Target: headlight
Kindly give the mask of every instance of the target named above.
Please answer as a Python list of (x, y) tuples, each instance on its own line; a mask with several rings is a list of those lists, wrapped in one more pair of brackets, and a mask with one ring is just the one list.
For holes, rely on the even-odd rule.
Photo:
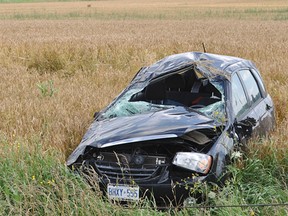
[(175, 156), (172, 163), (177, 166), (194, 171), (199, 173), (206, 174), (209, 172), (212, 162), (212, 157), (208, 155), (199, 153), (189, 152), (177, 152)]

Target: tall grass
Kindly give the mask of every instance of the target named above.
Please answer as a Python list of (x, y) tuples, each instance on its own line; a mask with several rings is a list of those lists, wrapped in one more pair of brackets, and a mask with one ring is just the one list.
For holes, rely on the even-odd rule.
[(191, 9), (168, 11), (161, 11), (149, 13), (141, 11), (134, 10), (134, 11), (123, 10), (119, 11), (107, 12), (99, 12), (99, 9), (90, 9), (90, 8), (82, 10), (77, 9), (65, 12), (61, 12), (53, 11), (46, 12), (45, 10), (42, 12), (37, 11), (23, 12), (19, 11), (5, 15), (0, 15), (0, 19), (9, 20), (33, 20), (37, 19), (40, 20), (44, 19), (48, 20), (75, 19), (83, 19), (106, 20), (184, 20), (198, 20), (211, 19), (212, 17), (220, 19), (245, 20), (288, 20), (288, 7), (284, 9), (275, 8), (270, 10), (256, 9), (258, 8), (250, 9), (232, 9), (228, 8), (216, 9), (208, 9), (202, 10), (196, 9)]
[[(143, 209), (131, 205), (129, 210), (101, 199), (98, 190), (93, 191), (82, 179), (69, 172), (64, 165), (66, 158), (77, 145), (92, 120), (94, 112), (103, 108), (126, 86), (141, 66), (148, 65), (167, 55), (189, 51), (202, 51), (202, 41), (209, 52), (237, 56), (253, 60), (260, 70), (265, 81), (267, 90), (274, 99), (276, 111), (277, 127), (269, 137), (252, 141), (245, 159), (230, 167), (234, 176), (221, 190), (208, 189), (207, 194), (211, 191), (217, 196), (208, 198), (207, 204), (219, 205), (267, 203), (279, 203), (288, 201), (287, 188), (288, 180), (287, 141), (288, 127), (287, 110), (287, 71), (288, 29), (287, 22), (270, 20), (250, 21), (214, 19), (213, 15), (204, 20), (195, 19), (181, 20), (114, 20), (0, 20), (0, 102), (0, 215), (38, 215), (48, 214), (57, 215), (102, 215), (113, 214), (118, 215), (169, 214), (186, 215), (190, 214), (211, 215), (245, 215), (249, 214), (270, 215), (284, 215), (288, 213), (287, 207), (222, 208), (206, 209), (187, 209), (180, 211), (157, 212), (146, 206), (145, 202), (140, 205)], [(246, 13), (254, 13), (253, 9)]]
[[(2, 134), (1, 139), (2, 148), (0, 154), (1, 157), (0, 170), (1, 175), (0, 180), (0, 215), (76, 215), (146, 215), (228, 215), (286, 215), (288, 212), (288, 206), (272, 207), (233, 207), (204, 209), (204, 208), (168, 209), (162, 212), (153, 209), (154, 204), (144, 200), (144, 201), (138, 204), (131, 204), (125, 207), (105, 201), (105, 198), (101, 198), (101, 193), (95, 181), (89, 184), (80, 176), (72, 173), (65, 166), (62, 161), (64, 156), (61, 152), (51, 148), (43, 147), (40, 141), (36, 139), (32, 142), (28, 142), (24, 140), (17, 140), (12, 143)], [(278, 162), (278, 155), (275, 154), (266, 158), (260, 159), (258, 153), (253, 152), (249, 158), (239, 161), (242, 166), (231, 166), (230, 171), (233, 175), (232, 179), (226, 182), (226, 185), (222, 188), (214, 189), (206, 185), (198, 186), (200, 190), (204, 192), (206, 200), (202, 205), (222, 206), (223, 205), (233, 205), (283, 203), (288, 201), (287, 174), (287, 160), (285, 170)], [(209, 195), (214, 193), (214, 197)]]
[[(108, 20), (199, 20), (216, 19), (251, 20), (287, 20), (288, 10), (288, 5), (287, 1), (279, 0), (275, 0), (271, 1), (267, 0), (257, 1), (242, 1), (240, 2), (235, 0), (229, 1), (206, 0), (202, 1), (198, 0), (189, 1), (185, 0), (171, 1), (173, 0), (159, 1), (148, 0), (138, 1), (123, 0), (117, 1), (112, 0), (98, 1), (73, 1), (69, 2), (62, 0), (51, 3), (52, 0), (47, 1), (41, 0), (2, 0), (2, 5), (0, 0), (0, 19), (17, 20), (23, 20), (48, 19), (52, 20), (59, 19), (85, 19)], [(10, 2), (7, 4), (4, 2)], [(36, 4), (32, 2), (37, 2)]]
[(148, 213), (152, 215), (158, 215), (158, 212), (154, 211), (149, 207), (132, 211), (128, 209), (126, 210), (115, 204), (114, 205), (101, 199), (101, 193), (97, 184), (89, 184), (81, 177), (72, 173), (65, 166), (62, 162), (63, 156), (60, 152), (53, 149), (44, 149), (37, 140), (28, 143), (24, 141), (20, 140), (11, 143), (1, 134), (1, 144), (3, 144), (0, 154), (2, 159), (0, 165), (0, 171), (1, 175), (0, 180), (0, 215), (107, 215), (111, 214), (122, 215), (140, 215)]

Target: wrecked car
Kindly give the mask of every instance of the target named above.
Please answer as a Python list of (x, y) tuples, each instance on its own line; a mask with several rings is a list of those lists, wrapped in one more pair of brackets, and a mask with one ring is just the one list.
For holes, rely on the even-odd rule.
[(95, 119), (84, 136), (80, 144), (68, 158), (67, 165), (76, 169), (91, 168), (97, 175), (97, 180), (102, 191), (110, 199), (115, 200), (136, 201), (145, 197), (153, 196), (157, 204), (170, 203), (177, 204), (192, 196), (190, 188), (196, 183), (203, 182), (211, 182), (218, 183), (223, 181), (232, 153), (239, 144), (245, 144), (249, 137), (264, 135), (273, 128), (275, 123), (273, 102), (266, 90), (258, 70), (251, 61), (235, 57), (197, 52), (189, 52), (169, 56), (147, 67), (141, 68), (128, 86), (111, 104), (95, 115)]

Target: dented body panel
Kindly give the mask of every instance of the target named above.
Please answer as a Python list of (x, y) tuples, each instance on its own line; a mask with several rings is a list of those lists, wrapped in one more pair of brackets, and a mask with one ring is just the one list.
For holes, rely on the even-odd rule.
[(195, 182), (209, 182), (220, 183), (224, 181), (227, 165), (230, 161), (231, 154), (239, 143), (244, 143), (253, 135), (264, 135), (273, 128), (275, 123), (273, 101), (266, 91), (260, 75), (254, 64), (250, 61), (239, 58), (198, 52), (191, 52), (169, 56), (150, 66), (141, 68), (126, 89), (105, 108), (96, 115), (94, 121), (84, 136), (80, 144), (68, 158), (67, 165), (79, 169), (90, 167), (97, 173), (100, 188), (110, 198), (124, 200), (133, 200), (153, 194), (157, 203), (182, 203), (187, 197), (197, 195), (190, 193), (189, 187), (193, 187)]

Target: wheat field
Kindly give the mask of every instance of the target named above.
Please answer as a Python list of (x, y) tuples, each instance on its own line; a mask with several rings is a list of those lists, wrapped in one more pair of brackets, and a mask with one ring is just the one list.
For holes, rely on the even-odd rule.
[[(242, 1), (232, 0), (194, 0), (190, 1), (184, 0), (179, 0), (175, 1), (171, 0), (144, 0), (139, 0), (135, 1), (131, 0), (77, 1), (65, 2), (65, 0), (58, 2), (49, 2), (54, 0), (0, 0), (1, 1), (21, 2), (16, 4), (10, 3), (2, 3), (0, 9), (0, 19), (15, 19), (19, 20), (28, 19), (59, 19), (92, 18), (101, 20), (122, 19), (120, 20), (133, 19), (139, 20), (146, 19), (154, 19), (185, 20), (189, 19), (198, 20), (219, 18), (226, 19), (265, 20), (287, 20), (288, 4), (286, 0), (246, 0)], [(35, 1), (38, 3), (33, 3)]]
[[(225, 0), (203, 1), (159, 1), (145, 0), (135, 1), (116, 1), (20, 3), (0, 4), (0, 116), (0, 137), (7, 143), (23, 142), (28, 143), (41, 143), (45, 150), (52, 148), (59, 150), (60, 160), (63, 164), (66, 158), (79, 143), (85, 131), (93, 119), (93, 114), (107, 105), (129, 82), (140, 68), (171, 54), (190, 51), (202, 51), (202, 43), (205, 43), (207, 52), (235, 56), (252, 60), (262, 73), (267, 89), (274, 100), (277, 120), (277, 128), (260, 146), (252, 143), (252, 152), (258, 152), (259, 159), (276, 152), (284, 170), (288, 170), (286, 157), (288, 134), (287, 102), (288, 76), (288, 21), (288, 1), (241, 1), (243, 2)], [(5, 158), (6, 152), (0, 147), (0, 158)]]
[[(56, 147), (69, 152), (78, 144), (82, 135), (91, 121), (94, 112), (98, 111), (110, 102), (128, 83), (141, 66), (148, 65), (167, 55), (189, 51), (202, 51), (202, 41), (206, 46), (208, 52), (241, 57), (254, 61), (262, 73), (268, 90), (274, 99), (277, 112), (278, 126), (286, 128), (287, 98), (285, 92), (287, 88), (287, 77), (288, 23), (284, 21), (237, 21), (233, 20), (185, 21), (156, 20), (152, 22), (144, 20), (140, 21), (128, 20), (124, 21), (72, 20), (35, 20), (16, 21), (12, 20), (0, 21), (1, 35), (0, 39), (1, 95), (1, 120), (0, 124), (1, 132), (10, 138), (17, 137), (28, 139), (37, 138), (47, 145)], [(51, 97), (42, 95), (40, 87), (44, 85), (49, 90), (49, 81), (53, 81), (53, 87), (56, 91)], [(286, 136), (281, 129), (282, 135)]]

